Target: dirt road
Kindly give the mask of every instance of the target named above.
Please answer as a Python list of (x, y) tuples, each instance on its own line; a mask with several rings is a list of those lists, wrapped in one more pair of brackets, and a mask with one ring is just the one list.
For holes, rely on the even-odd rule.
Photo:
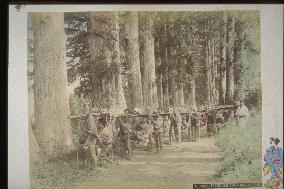
[(98, 176), (86, 182), (72, 186), (72, 189), (144, 189), (148, 188), (159, 189), (187, 189), (192, 188), (192, 183), (211, 183), (215, 182), (211, 178), (214, 173), (214, 171), (221, 159), (218, 148), (214, 144), (214, 138), (203, 137), (197, 142), (183, 142), (180, 144), (165, 145), (163, 151), (159, 154), (153, 153), (139, 149), (135, 150), (131, 160), (120, 160), (118, 165), (111, 168), (98, 170)]

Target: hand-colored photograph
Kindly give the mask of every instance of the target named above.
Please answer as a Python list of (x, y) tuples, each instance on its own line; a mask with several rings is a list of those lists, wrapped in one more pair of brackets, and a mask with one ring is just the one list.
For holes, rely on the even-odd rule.
[[(262, 183), (262, 109), (260, 23), (260, 11), (233, 10), (229, 11), (109, 11), (71, 12), (28, 12), (27, 21), (28, 71), (27, 69), (28, 85), (30, 176), (31, 188), (108, 189), (121, 188), (186, 189), (193, 188), (193, 184), (244, 183)], [(283, 181), (283, 160), (277, 164), (283, 156), (283, 151), (275, 150), (278, 140), (273, 138), (265, 158), (266, 163), (265, 170), (272, 173), (273, 188), (278, 188)]]
[[(28, 31), (28, 83), (30, 170), (31, 187), (36, 189), (43, 188), (105, 189), (118, 188), (192, 188), (193, 184), (232, 183), (262, 183), (262, 173), (261, 78), (260, 55), (260, 11), (157, 11), (153, 12), (129, 11), (95, 11), (91, 12), (30, 12), (27, 17)], [(269, 148), (266, 155), (267, 165), (279, 184), (280, 170), (270, 160), (275, 152)]]

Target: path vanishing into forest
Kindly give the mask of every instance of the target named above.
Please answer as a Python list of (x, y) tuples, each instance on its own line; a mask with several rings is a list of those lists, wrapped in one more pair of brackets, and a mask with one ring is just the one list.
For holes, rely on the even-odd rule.
[(135, 150), (131, 160), (119, 160), (119, 165), (116, 165), (110, 168), (100, 168), (98, 174), (96, 177), (90, 179), (85, 182), (76, 184), (67, 188), (76, 189), (124, 189), (128, 188), (135, 189), (143, 189), (147, 188), (160, 189), (187, 189), (192, 188), (192, 183), (214, 183), (212, 177), (216, 168), (222, 159), (219, 149), (215, 145), (215, 138), (202, 137), (198, 142), (183, 142), (180, 144), (165, 145), (163, 151), (159, 154), (153, 153), (139, 149)]

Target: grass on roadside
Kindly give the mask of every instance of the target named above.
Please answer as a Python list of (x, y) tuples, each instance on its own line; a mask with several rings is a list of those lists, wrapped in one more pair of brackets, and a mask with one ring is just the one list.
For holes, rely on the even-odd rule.
[[(88, 179), (94, 179), (98, 172), (92, 170), (90, 162), (86, 157), (77, 159), (76, 150), (71, 152), (54, 152), (51, 154), (40, 155), (40, 160), (35, 162), (31, 162), (30, 167), (31, 189), (37, 189), (64, 188), (73, 183), (78, 183), (86, 181)], [(109, 157), (102, 153), (98, 158), (98, 167), (110, 167), (113, 165), (118, 164), (118, 161), (114, 158)]]
[(251, 115), (248, 121), (246, 129), (238, 127), (234, 120), (230, 120), (223, 129), (222, 128), (217, 136), (216, 134), (216, 145), (222, 150), (223, 160), (217, 169), (214, 177), (223, 182), (230, 183), (248, 182), (259, 183), (261, 182), (262, 174), (262, 143), (261, 130), (262, 132), (261, 123), (261, 112), (251, 112)]

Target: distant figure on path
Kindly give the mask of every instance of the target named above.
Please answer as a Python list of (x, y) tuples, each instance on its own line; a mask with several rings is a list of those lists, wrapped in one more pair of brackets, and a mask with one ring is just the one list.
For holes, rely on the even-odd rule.
[(193, 135), (192, 140), (193, 142), (197, 142), (198, 138), (199, 128), (200, 124), (200, 120), (199, 120), (200, 118), (198, 114), (196, 113), (198, 112), (195, 112), (191, 115), (193, 115), (191, 121), (192, 133), (192, 137)]
[(192, 135), (193, 131), (192, 133), (191, 119), (191, 115), (190, 113), (186, 114), (185, 119), (184, 121), (186, 122), (183, 124), (185, 124), (188, 131), (188, 141), (192, 141), (193, 137)]
[(170, 130), (171, 122), (169, 118), (169, 116), (167, 116), (164, 118), (163, 125), (163, 139), (167, 137), (165, 136), (169, 136), (170, 139), (170, 133), (171, 135)]
[(175, 125), (174, 130), (175, 138), (178, 143), (181, 143), (181, 130), (182, 122), (182, 118), (178, 110), (174, 109), (174, 117)]
[(237, 102), (237, 109), (235, 115), (237, 123), (238, 126), (242, 128), (245, 128), (247, 125), (247, 121), (249, 114), (248, 108), (245, 106), (243, 101), (239, 101), (241, 102)]
[(163, 119), (159, 114), (159, 112), (154, 112), (154, 114), (153, 119), (151, 116), (150, 118), (152, 122), (153, 126), (153, 133), (155, 140), (156, 145), (157, 153), (161, 153), (160, 152), (163, 148)]

